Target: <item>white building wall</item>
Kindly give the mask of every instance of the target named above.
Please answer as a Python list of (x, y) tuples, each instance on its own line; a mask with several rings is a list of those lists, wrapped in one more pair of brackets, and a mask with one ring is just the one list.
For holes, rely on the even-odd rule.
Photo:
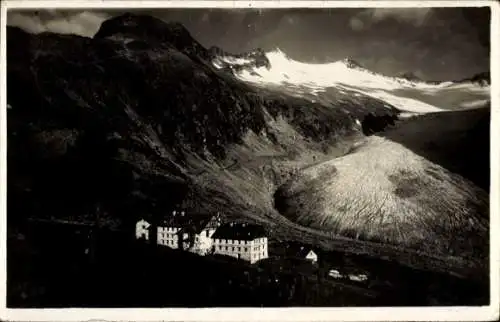
[[(188, 242), (189, 234), (184, 232), (181, 236), (183, 240), (183, 249), (188, 251), (202, 255), (206, 255), (211, 249), (213, 245), (212, 235), (216, 232), (216, 228), (211, 228), (209, 229), (205, 229), (201, 232), (199, 234), (195, 234), (194, 239), (194, 245), (190, 245), (189, 240)], [(162, 227), (158, 226), (157, 229), (157, 244), (166, 246), (175, 249), (179, 248), (179, 233), (180, 228), (168, 227)]]
[(139, 239), (144, 238), (145, 240), (149, 240), (149, 230), (150, 224), (146, 221), (142, 219), (136, 223), (136, 239)]
[(199, 234), (195, 235), (195, 244), (191, 251), (201, 255), (206, 255), (211, 249), (213, 245), (213, 239), (211, 238), (213, 234), (214, 234), (216, 229), (205, 229)]
[(158, 227), (157, 230), (157, 244), (166, 246), (175, 249), (179, 248), (178, 247), (178, 238), (177, 233), (179, 230), (179, 228), (169, 227)]
[(214, 239), (214, 253), (217, 254), (229, 256), (239, 259), (251, 261), (251, 241), (230, 240), (222, 239)]
[(311, 251), (307, 254), (306, 259), (310, 260), (315, 263), (316, 261), (317, 263), (317, 254), (312, 251)]
[(225, 255), (244, 260), (248, 261), (253, 264), (258, 261), (268, 257), (267, 238), (260, 238), (250, 241), (237, 240), (215, 239), (214, 242), (215, 254)]
[(251, 263), (254, 263), (263, 259), (268, 258), (268, 246), (267, 237), (261, 237), (263, 238), (258, 238), (253, 240), (252, 243)]

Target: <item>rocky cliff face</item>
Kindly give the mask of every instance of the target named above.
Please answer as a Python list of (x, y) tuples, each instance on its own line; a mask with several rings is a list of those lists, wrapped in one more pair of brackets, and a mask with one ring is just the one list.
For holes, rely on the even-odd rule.
[(471, 83), (475, 83), (485, 86), (491, 85), (491, 79), (490, 72), (484, 72), (473, 75), (472, 77), (457, 81), (457, 83), (466, 83), (470, 82)]

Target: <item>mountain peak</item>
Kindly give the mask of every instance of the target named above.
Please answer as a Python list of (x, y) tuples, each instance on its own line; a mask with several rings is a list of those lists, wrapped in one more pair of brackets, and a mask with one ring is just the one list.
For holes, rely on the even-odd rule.
[(125, 14), (114, 17), (103, 22), (97, 33), (94, 35), (94, 39), (111, 38), (115, 40), (136, 40), (155, 43), (163, 43), (171, 45), (182, 51), (193, 51), (199, 54), (205, 53), (206, 50), (196, 41), (185, 27), (180, 22), (166, 22), (158, 18), (147, 15), (134, 14), (130, 13)]
[(475, 83), (479, 84), (483, 86), (490, 85), (491, 83), (491, 79), (490, 72), (483, 72), (475, 74), (471, 77), (456, 81), (458, 83), (466, 83), (470, 82), (471, 83)]
[(261, 48), (257, 48), (243, 53), (236, 54), (227, 52), (220, 48), (215, 46), (213, 46), (208, 49), (209, 53), (214, 62), (216, 62), (222, 68), (227, 68), (235, 70), (239, 70), (243, 69), (252, 70), (253, 68), (266, 67), (268, 70), (271, 66), (270, 62), (266, 55), (265, 51)]
[(421, 81), (421, 78), (417, 76), (414, 72), (410, 71), (406, 71), (408, 72), (404, 72), (398, 75), (398, 78), (402, 78), (411, 81)]
[(341, 61), (349, 68), (363, 68), (363, 67), (360, 63), (355, 60), (351, 58), (347, 57), (348, 58), (345, 58)]

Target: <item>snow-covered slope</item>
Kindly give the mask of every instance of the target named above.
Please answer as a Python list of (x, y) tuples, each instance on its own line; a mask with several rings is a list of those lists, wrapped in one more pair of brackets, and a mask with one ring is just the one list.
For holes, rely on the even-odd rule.
[(466, 108), (473, 108), (489, 100), (490, 86), (482, 86), (476, 83), (456, 83), (452, 82), (430, 83), (408, 80), (404, 78), (389, 77), (372, 72), (347, 59), (325, 64), (309, 64), (296, 61), (288, 57), (280, 49), (265, 54), (270, 67), (264, 66), (249, 68), (251, 62), (247, 59), (238, 59), (228, 56), (217, 57), (213, 62), (215, 67), (220, 68), (222, 62), (233, 65), (243, 65), (247, 67), (234, 70), (235, 75), (240, 79), (250, 83), (264, 85), (289, 85), (305, 87), (318, 96), (333, 87), (342, 90), (352, 91), (385, 101), (403, 111), (417, 113), (437, 112), (449, 109)]

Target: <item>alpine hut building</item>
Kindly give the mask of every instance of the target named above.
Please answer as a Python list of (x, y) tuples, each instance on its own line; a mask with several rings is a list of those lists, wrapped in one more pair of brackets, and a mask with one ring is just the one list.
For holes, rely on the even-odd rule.
[(248, 223), (239, 223), (231, 222), (220, 226), (215, 232), (212, 237), (213, 241), (213, 250), (214, 254), (224, 255), (247, 261), (253, 264), (258, 261), (263, 259), (268, 258), (268, 241), (265, 230), (262, 226)]
[(174, 211), (157, 224), (157, 243), (174, 249), (186, 250), (201, 255), (205, 255), (211, 250), (213, 241), (212, 236), (221, 223), (221, 215), (193, 213), (187, 214), (183, 211)]

